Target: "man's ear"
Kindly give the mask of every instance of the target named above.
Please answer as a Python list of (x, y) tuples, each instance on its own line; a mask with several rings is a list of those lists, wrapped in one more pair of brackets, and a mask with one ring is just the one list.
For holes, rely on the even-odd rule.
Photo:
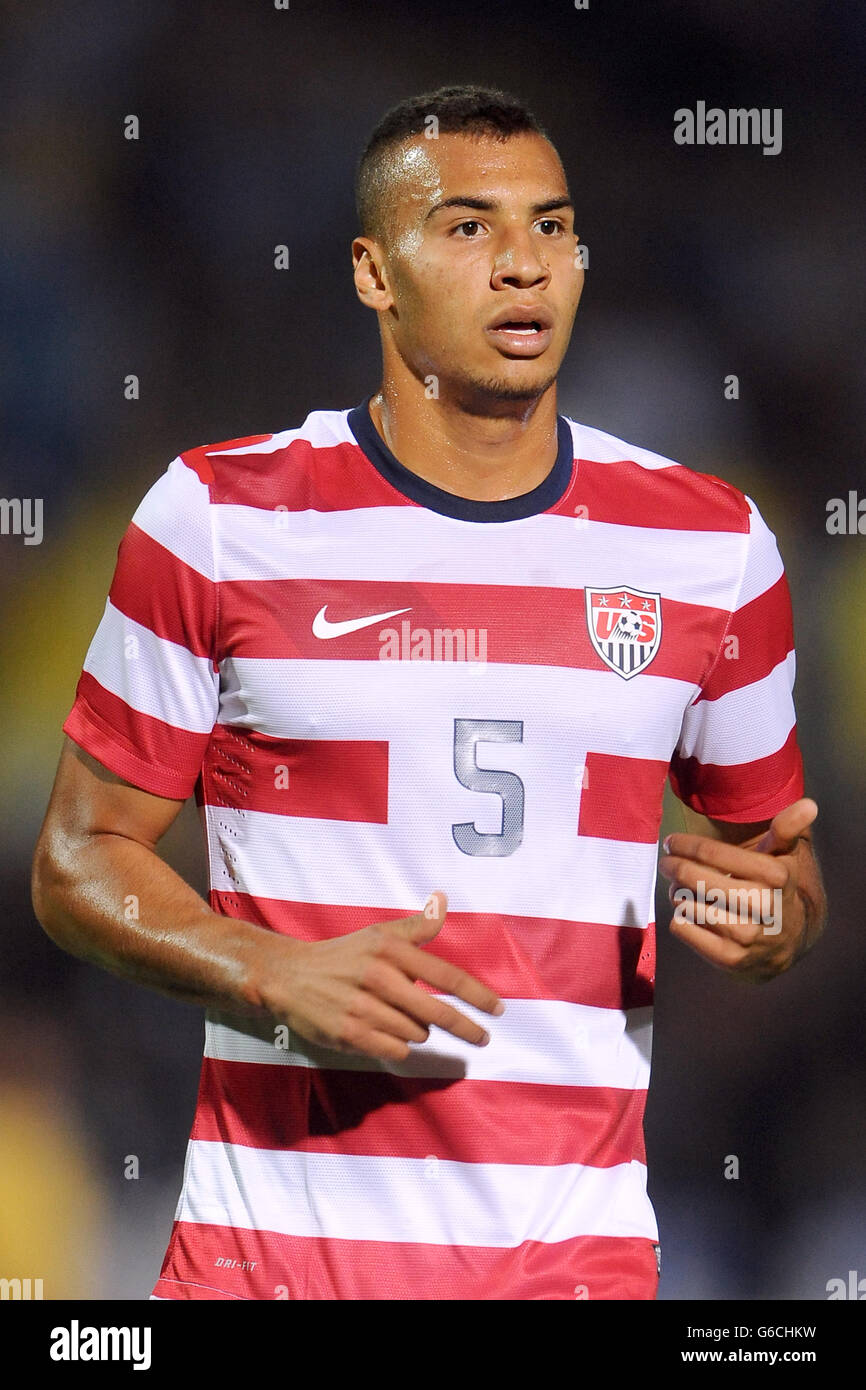
[(393, 299), (390, 289), (389, 274), (383, 247), (376, 239), (359, 235), (352, 243), (353, 274), (357, 294), (362, 303), (379, 313), (392, 307)]

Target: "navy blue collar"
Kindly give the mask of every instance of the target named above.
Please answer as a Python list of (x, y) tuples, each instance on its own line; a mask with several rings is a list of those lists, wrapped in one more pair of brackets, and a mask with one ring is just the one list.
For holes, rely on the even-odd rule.
[(368, 412), (372, 393), (361, 404), (348, 412), (348, 425), (367, 459), (390, 484), (405, 496), (431, 510), (458, 519), (477, 522), (500, 522), (524, 518), (547, 511), (558, 502), (568, 486), (573, 470), (573, 440), (570, 427), (564, 416), (557, 416), (558, 451), (556, 461), (545, 479), (529, 492), (512, 498), (495, 501), (482, 501), (463, 498), (443, 490), (410, 470), (397, 459), (380, 436)]

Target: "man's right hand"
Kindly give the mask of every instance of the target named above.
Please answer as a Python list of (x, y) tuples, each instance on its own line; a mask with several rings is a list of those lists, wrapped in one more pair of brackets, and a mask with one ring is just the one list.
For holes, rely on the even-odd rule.
[(444, 993), (453, 995), (491, 1014), (502, 1014), (505, 1007), (494, 992), (462, 969), (419, 948), (439, 933), (448, 908), (444, 892), (435, 892), (421, 912), (403, 919), (374, 924), (352, 933), (318, 942), (291, 941), (290, 972), (262, 990), (263, 1001), (270, 1014), (309, 1041), (334, 1050), (354, 1052), (380, 1059), (402, 1061), (410, 1056), (409, 1042), (424, 1042), (432, 1024), (480, 1047), (489, 1042), (489, 1036), (480, 1026), (451, 1006), (417, 986), (418, 979)]
[[(493, 1015), (505, 1011), (496, 993), (460, 968), (420, 948), (439, 933), (448, 907), (444, 892), (435, 892), (422, 912), (323, 941), (308, 942), (216, 913), (154, 850), (184, 803), (148, 793), (112, 772), (67, 738), (33, 861), (33, 900), (37, 918), (57, 945), (124, 978), (213, 1011), (284, 1024), (312, 1043), (387, 1060), (406, 1061), (410, 1042), (425, 1042), (433, 1024), (478, 1047), (490, 1040), (482, 1027), (421, 986), (455, 997)], [(134, 919), (127, 916), (130, 894), (137, 905)]]

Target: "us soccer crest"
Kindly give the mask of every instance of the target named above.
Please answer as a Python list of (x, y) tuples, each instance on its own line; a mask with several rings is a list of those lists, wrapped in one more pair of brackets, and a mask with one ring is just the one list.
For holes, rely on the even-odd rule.
[(589, 636), (595, 650), (608, 667), (627, 680), (644, 671), (659, 650), (662, 624), (660, 595), (624, 586), (611, 589), (585, 588)]

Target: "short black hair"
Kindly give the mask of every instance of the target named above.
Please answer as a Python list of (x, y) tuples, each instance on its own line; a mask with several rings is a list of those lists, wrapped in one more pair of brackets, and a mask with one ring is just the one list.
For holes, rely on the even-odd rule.
[(440, 134), (460, 133), (494, 136), (504, 140), (516, 134), (535, 133), (546, 139), (550, 138), (535, 116), (521, 100), (501, 90), (475, 85), (444, 86), (435, 91), (408, 98), (388, 110), (371, 133), (359, 161), (355, 184), (356, 207), (362, 234), (373, 237), (380, 236), (383, 230), (384, 177), (388, 153), (403, 140), (428, 132), (431, 128), (431, 116), (436, 118), (436, 129)]

